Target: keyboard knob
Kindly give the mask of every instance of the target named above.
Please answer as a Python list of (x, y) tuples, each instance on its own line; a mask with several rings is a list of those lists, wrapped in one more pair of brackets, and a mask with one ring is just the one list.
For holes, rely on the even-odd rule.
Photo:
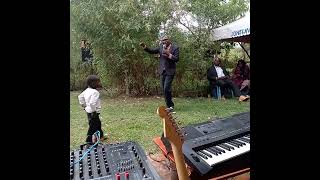
[(142, 175), (145, 175), (145, 168), (143, 166), (142, 171)]
[(200, 162), (200, 159), (198, 157), (193, 154), (191, 154), (191, 156), (196, 162)]

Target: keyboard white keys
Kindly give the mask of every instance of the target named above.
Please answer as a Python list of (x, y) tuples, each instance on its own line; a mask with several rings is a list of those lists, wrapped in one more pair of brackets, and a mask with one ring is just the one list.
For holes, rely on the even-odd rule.
[[(226, 152), (216, 155), (214, 154), (205, 149), (201, 150), (204, 151), (206, 153), (210, 154), (213, 157), (211, 158), (207, 156), (206, 155), (207, 159), (206, 159), (201, 156), (198, 156), (204, 161), (211, 166), (212, 166), (219, 163), (232, 158), (250, 151), (250, 143), (245, 142), (238, 139), (236, 139), (236, 140), (246, 144), (239, 147), (237, 147), (227, 142), (223, 143), (233, 147), (235, 149), (231, 149), (231, 151), (230, 151), (223, 149)], [(218, 146), (218, 148), (222, 149), (222, 148)]]

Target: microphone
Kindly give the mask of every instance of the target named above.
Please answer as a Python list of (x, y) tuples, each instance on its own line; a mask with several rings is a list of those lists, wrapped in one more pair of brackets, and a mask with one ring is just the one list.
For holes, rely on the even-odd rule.
[(166, 49), (167, 48), (165, 43), (164, 45), (163, 43), (163, 49)]

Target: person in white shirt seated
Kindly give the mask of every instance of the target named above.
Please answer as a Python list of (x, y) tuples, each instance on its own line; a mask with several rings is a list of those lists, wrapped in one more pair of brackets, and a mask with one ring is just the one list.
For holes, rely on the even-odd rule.
[(212, 94), (216, 85), (221, 87), (221, 96), (223, 96), (224, 97), (227, 91), (227, 88), (230, 88), (232, 90), (235, 97), (239, 97), (241, 95), (240, 90), (237, 86), (230, 78), (229, 74), (224, 67), (221, 66), (221, 60), (218, 58), (213, 58), (213, 64), (207, 71), (207, 78), (210, 83), (210, 87)]
[(97, 89), (102, 87), (100, 81), (100, 80), (97, 76), (93, 75), (89, 75), (87, 79), (87, 88), (78, 96), (79, 104), (83, 107), (87, 114), (89, 124), (89, 128), (87, 134), (86, 143), (91, 144), (96, 142), (97, 138), (94, 134), (97, 130), (98, 132), (99, 130), (101, 139), (103, 140), (103, 132), (101, 128), (101, 122), (99, 116), (101, 108), (100, 95), (99, 91)]

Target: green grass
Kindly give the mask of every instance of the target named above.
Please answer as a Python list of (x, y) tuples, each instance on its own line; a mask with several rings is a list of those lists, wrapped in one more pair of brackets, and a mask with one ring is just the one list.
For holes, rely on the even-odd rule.
[[(108, 137), (107, 143), (121, 142), (131, 140), (138, 142), (145, 150), (147, 152), (158, 153), (158, 149), (152, 140), (153, 138), (161, 135), (162, 131), (162, 123), (156, 112), (157, 107), (164, 105), (164, 99), (159, 97), (132, 98), (128, 97), (111, 98), (107, 97), (102, 94), (101, 99), (102, 105), (101, 116), (102, 128)], [(215, 118), (227, 117), (240, 112), (250, 111), (250, 102), (239, 103), (237, 99), (230, 99), (223, 101), (214, 100), (207, 98), (174, 98), (175, 108), (177, 120), (181, 122), (181, 126), (207, 121), (210, 119)], [(81, 92), (70, 92), (70, 111), (70, 134), (70, 149), (75, 149), (79, 147), (79, 145), (84, 143), (88, 127), (87, 117), (85, 112), (78, 103), (77, 97)]]

